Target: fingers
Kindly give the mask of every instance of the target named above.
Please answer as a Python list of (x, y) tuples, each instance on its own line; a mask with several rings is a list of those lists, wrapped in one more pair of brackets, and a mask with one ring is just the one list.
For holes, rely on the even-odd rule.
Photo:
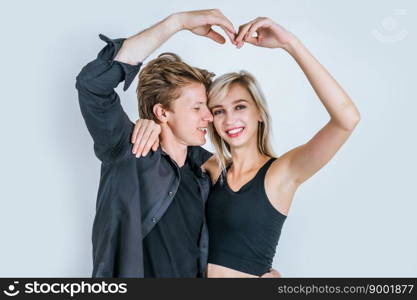
[(233, 25), (229, 19), (223, 15), (223, 13), (219, 10), (214, 8), (213, 12), (215, 16), (215, 19), (212, 25), (216, 25), (222, 28), (233, 44), (235, 44), (235, 37), (236, 31)]
[(232, 43), (235, 44), (234, 39), (235, 39), (236, 31), (233, 25), (228, 18), (225, 17), (219, 9), (209, 9), (211, 10), (194, 11), (188, 12), (191, 20), (187, 26), (184, 27), (198, 35), (202, 35), (208, 37), (218, 43), (223, 44), (225, 43), (225, 38), (220, 34), (211, 28), (213, 26), (217, 26), (221, 27)]
[(235, 32), (230, 32), (229, 29), (223, 27), (223, 26), (219, 26), (222, 28), (229, 38), (232, 44), (236, 44), (235, 41), (235, 36), (236, 36)]
[(257, 37), (246, 37), (244, 38), (244, 42), (246, 42), (253, 45), (257, 46), (259, 43), (259, 36)]
[(218, 24), (214, 24), (222, 27), (225, 31), (226, 33), (235, 34), (236, 32), (236, 31), (233, 25), (229, 19), (223, 15), (223, 13), (219, 10), (215, 10), (215, 12), (218, 18), (218, 22), (215, 22)]
[(224, 37), (217, 32), (210, 28), (209, 32), (205, 35), (209, 38), (213, 40), (218, 43), (223, 44), (225, 43), (225, 41)]
[(239, 27), (239, 31), (236, 38), (235, 39), (236, 45), (239, 49), (240, 48), (243, 46), (243, 39), (250, 28), (252, 24), (252, 22), (251, 22), (244, 24)]
[(159, 133), (155, 131), (152, 131), (144, 146), (143, 145), (142, 156), (146, 156), (149, 152), (152, 147), (152, 150), (156, 152), (157, 146), (155, 150), (154, 150), (155, 146), (155, 144), (159, 144)]
[[(134, 143), (133, 147), (132, 152), (136, 157), (148, 155), (147, 154), (153, 145), (154, 146), (156, 142), (159, 146), (159, 135), (161, 131), (160, 125), (156, 124), (153, 120), (139, 120), (136, 124), (132, 138), (132, 143)], [(157, 150), (157, 145), (156, 147)]]
[(254, 34), (259, 28), (267, 26), (270, 22), (270, 20), (266, 18), (258, 18), (256, 22), (255, 20), (254, 24), (253, 22), (249, 30), (246, 34), (245, 37), (253, 37)]
[(135, 144), (134, 143), (136, 142), (136, 138), (139, 130), (143, 123), (143, 120), (138, 120), (136, 123), (134, 130), (131, 137), (131, 143)]
[(139, 120), (141, 121), (141, 125), (136, 134), (135, 140), (132, 152), (134, 155), (135, 153), (137, 158), (138, 157), (141, 155), (141, 152), (138, 152), (139, 146), (142, 140), (144, 134), (147, 128), (147, 122), (149, 120)]
[[(243, 41), (253, 45), (259, 45), (259, 44), (261, 40), (261, 33), (260, 35), (257, 31), (261, 26), (258, 25), (258, 23), (253, 23), (250, 27), (248, 31), (246, 33), (243, 38)], [(255, 32), (257, 33), (256, 37), (253, 36)]]
[(239, 31), (237, 37), (235, 41), (237, 42), (237, 47), (240, 48), (243, 46), (244, 42), (247, 42), (254, 45), (258, 45), (260, 42), (260, 38), (261, 38), (258, 33), (257, 38), (253, 36), (255, 32), (257, 32), (259, 28), (265, 27), (269, 27), (272, 21), (268, 18), (263, 17), (259, 17), (239, 27)]
[(153, 144), (152, 149), (153, 151), (157, 151), (157, 150), (159, 146), (159, 137), (158, 140)]
[[(143, 156), (145, 156), (145, 152), (144, 149), (148, 142), (152, 134), (152, 128), (151, 126), (147, 126), (146, 130), (145, 130), (141, 139), (139, 142), (139, 144), (137, 150), (136, 157)], [(153, 140), (149, 147), (154, 143), (155, 142)]]

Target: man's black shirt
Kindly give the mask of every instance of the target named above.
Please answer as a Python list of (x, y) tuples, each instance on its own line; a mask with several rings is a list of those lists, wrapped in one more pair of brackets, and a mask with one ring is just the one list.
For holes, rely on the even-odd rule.
[(203, 203), (199, 198), (199, 188), (194, 174), (187, 160), (182, 168), (180, 168), (180, 183), (176, 194), (171, 204), (158, 223), (146, 237), (143, 242), (144, 268), (144, 277), (163, 277), (167, 278), (182, 277), (197, 277), (198, 273), (198, 263), (200, 252), (198, 242), (204, 218), (204, 207)]

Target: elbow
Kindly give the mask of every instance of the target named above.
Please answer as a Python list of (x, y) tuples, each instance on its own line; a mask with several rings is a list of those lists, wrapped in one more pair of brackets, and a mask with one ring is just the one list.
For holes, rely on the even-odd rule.
[(75, 85), (77, 89), (79, 89), (85, 87), (86, 83), (86, 82), (83, 70), (76, 76), (76, 80)]
[(359, 123), (361, 119), (361, 115), (359, 111), (355, 106), (353, 109), (353, 111), (350, 118), (351, 120), (352, 125), (353, 123), (353, 128)]
[(82, 72), (79, 72), (81, 73), (77, 75), (76, 78), (75, 82), (75, 86), (78, 90), (84, 86), (84, 81), (82, 76)]
[(361, 119), (361, 116), (359, 112), (356, 108), (352, 108), (354, 109), (350, 109), (343, 114), (339, 119), (335, 118), (331, 121), (334, 122), (339, 127), (346, 131), (353, 131)]
[(90, 81), (88, 80), (83, 72), (83, 71), (76, 77), (75, 86), (78, 91), (85, 92), (90, 92), (92, 87)]
[(349, 117), (345, 125), (343, 126), (349, 131), (353, 131), (357, 125), (360, 121), (361, 120), (361, 116), (359, 112), (355, 108), (355, 110)]
[(91, 62), (83, 67), (77, 75), (75, 79), (75, 87), (79, 90), (84, 90), (82, 91), (88, 90), (90, 89), (92, 84), (91, 83), (93, 79), (94, 73), (93, 75), (92, 69), (94, 66)]

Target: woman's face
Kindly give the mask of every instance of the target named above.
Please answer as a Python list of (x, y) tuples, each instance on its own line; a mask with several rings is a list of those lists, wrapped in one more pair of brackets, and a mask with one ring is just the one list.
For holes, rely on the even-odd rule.
[(217, 132), (226, 143), (228, 143), (231, 148), (239, 148), (252, 143), (257, 143), (258, 122), (261, 120), (258, 108), (257, 108), (254, 100), (246, 88), (242, 87), (239, 83), (232, 84), (228, 93), (223, 100), (211, 100), (209, 106), (213, 115), (213, 124)]

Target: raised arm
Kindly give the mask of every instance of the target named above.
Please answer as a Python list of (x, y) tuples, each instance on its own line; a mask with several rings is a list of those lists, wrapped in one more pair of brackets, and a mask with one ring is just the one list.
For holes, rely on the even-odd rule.
[[(324, 107), (330, 115), (330, 121), (320, 130), (306, 143), (287, 152), (277, 161), (277, 165), (283, 162), (289, 180), (298, 185), (305, 181), (323, 167), (336, 153), (351, 134), (360, 119), (360, 115), (356, 107), (344, 90), (328, 72), (312, 55), (295, 35), (285, 29), (268, 18), (258, 18), (240, 27), (236, 42), (239, 49), (246, 42), (260, 47), (277, 48), (282, 48), (292, 56), (303, 71)], [(252, 36), (256, 31), (257, 37)]]
[(124, 149), (127, 145), (123, 141), (128, 134), (132, 125), (120, 104), (120, 98), (114, 90), (121, 81), (125, 81), (124, 89), (126, 90), (138, 72), (141, 65), (139, 64), (135, 66), (126, 64), (113, 62), (113, 58), (123, 43), (123, 39), (110, 39), (100, 34), (100, 38), (108, 44), (99, 53), (96, 59), (87, 64), (81, 71), (76, 79), (76, 87), (78, 91), (78, 98), (82, 114), (88, 129), (94, 141), (94, 150), (98, 158), (103, 161), (110, 161), (122, 155)]
[(175, 33), (182, 30), (188, 30), (197, 35), (204, 36), (209, 38), (221, 44), (225, 43), (225, 38), (217, 32), (212, 29), (213, 24), (221, 27), (229, 37), (232, 43), (234, 43), (235, 31), (231, 22), (217, 9), (205, 10), (182, 12), (173, 14), (155, 25), (129, 38), (124, 42), (123, 46), (115, 58), (115, 60), (126, 63), (136, 65), (144, 60), (155, 50)]
[(195, 34), (208, 37), (219, 43), (225, 43), (224, 37), (212, 29), (211, 25), (217, 25), (224, 29), (230, 39), (234, 40), (234, 27), (218, 10), (205, 10), (177, 13), (173, 14), (151, 27), (127, 39), (118, 39), (112, 40), (100, 34), (100, 38), (106, 42), (107, 46), (101, 50), (96, 59), (87, 64), (77, 76), (76, 85), (79, 95), (79, 100), (81, 111), (89, 131), (94, 141), (94, 149), (97, 157), (103, 161), (113, 161), (130, 152), (131, 147), (130, 138), (134, 125), (128, 118), (121, 105), (119, 96), (114, 90), (121, 81), (125, 81), (124, 90), (128, 88), (137, 74), (144, 59), (174, 34), (181, 30), (189, 30)]

